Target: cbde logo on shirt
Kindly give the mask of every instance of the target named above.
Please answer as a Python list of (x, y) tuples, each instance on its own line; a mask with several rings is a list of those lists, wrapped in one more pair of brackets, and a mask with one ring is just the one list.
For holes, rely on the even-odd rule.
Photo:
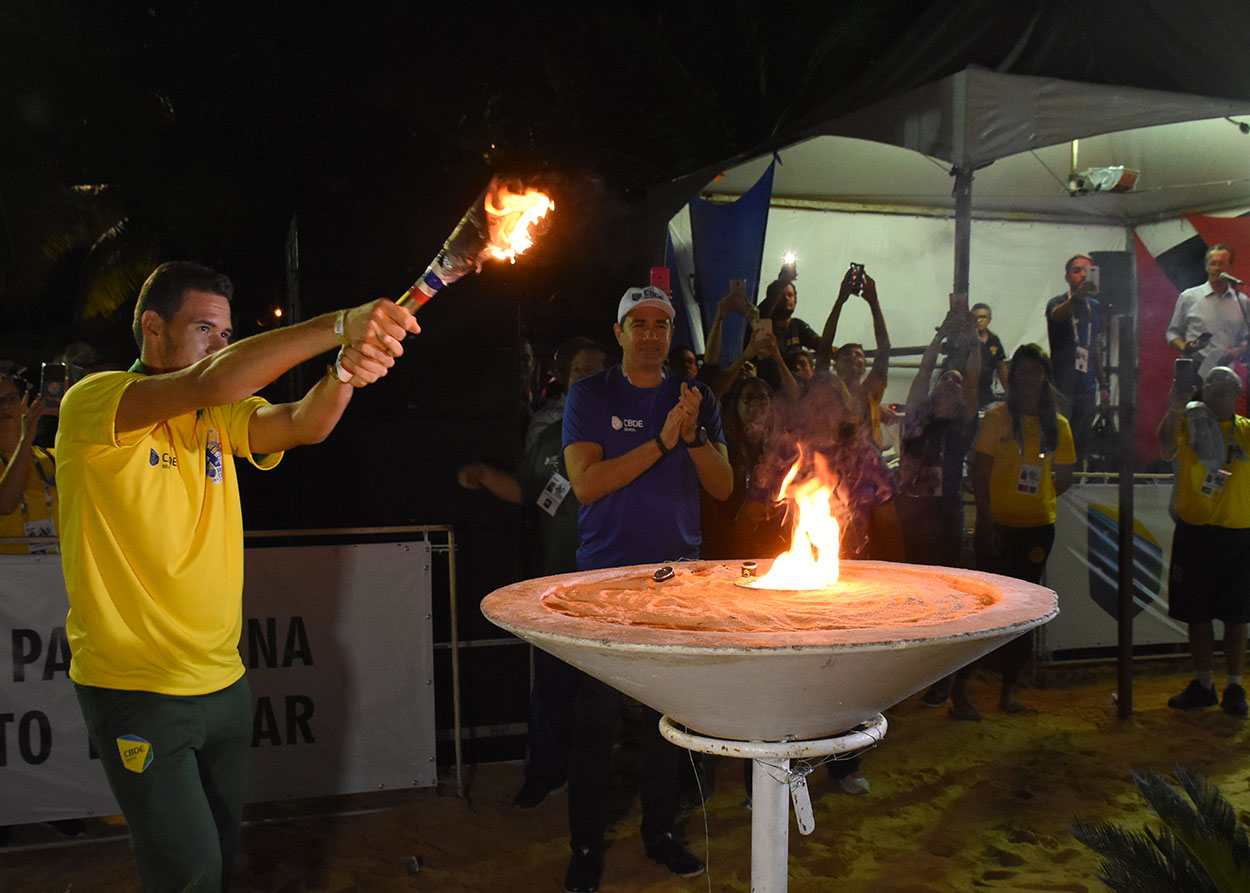
[(644, 426), (644, 422), (640, 419), (622, 419), (614, 414), (611, 418), (611, 425), (614, 430), (618, 431), (623, 430), (641, 430)]
[(167, 468), (174, 468), (178, 466), (177, 458), (171, 454), (158, 454), (154, 449), (150, 448), (149, 455), (149, 465), (153, 467), (161, 466)]
[(116, 741), (121, 759), (125, 768), (136, 773), (142, 773), (153, 761), (154, 755), (151, 743), (137, 735), (123, 735), (118, 737)]

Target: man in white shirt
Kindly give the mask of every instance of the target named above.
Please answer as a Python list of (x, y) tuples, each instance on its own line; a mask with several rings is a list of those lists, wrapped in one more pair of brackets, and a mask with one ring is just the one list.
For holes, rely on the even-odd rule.
[[(1216, 244), (1206, 252), (1205, 265), (1208, 276), (1207, 282), (1180, 292), (1166, 335), (1170, 345), (1179, 352), (1199, 360), (1198, 376), (1201, 381), (1216, 366), (1230, 366), (1245, 354), (1250, 336), (1250, 300), (1237, 290), (1238, 280), (1225, 277), (1233, 262), (1233, 252), (1227, 245)], [(1210, 333), (1210, 342), (1200, 348), (1198, 339), (1205, 333)]]

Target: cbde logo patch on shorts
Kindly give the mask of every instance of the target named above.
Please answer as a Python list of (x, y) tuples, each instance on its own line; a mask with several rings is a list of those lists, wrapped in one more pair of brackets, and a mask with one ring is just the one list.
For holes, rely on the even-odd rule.
[(121, 759), (125, 768), (136, 773), (142, 773), (151, 763), (154, 757), (152, 745), (146, 740), (134, 735), (123, 735), (116, 739)]

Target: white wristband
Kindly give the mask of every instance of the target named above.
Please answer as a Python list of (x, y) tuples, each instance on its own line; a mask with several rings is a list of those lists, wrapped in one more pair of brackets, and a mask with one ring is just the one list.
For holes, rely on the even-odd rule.
[(343, 347), (350, 346), (350, 342), (345, 335), (345, 322), (346, 310), (340, 310), (335, 313), (334, 330), (336, 336)]
[(333, 365), (333, 371), (337, 379), (342, 383), (348, 383), (352, 377), (352, 373), (348, 372), (341, 364), (342, 354), (342, 348)]

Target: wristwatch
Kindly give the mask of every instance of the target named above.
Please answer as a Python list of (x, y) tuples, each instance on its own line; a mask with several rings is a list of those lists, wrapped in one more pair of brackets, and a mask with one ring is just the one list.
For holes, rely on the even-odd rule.
[(701, 426), (697, 429), (694, 439), (689, 441), (683, 441), (688, 449), (692, 449), (704, 446), (708, 441), (708, 434), (705, 427)]

